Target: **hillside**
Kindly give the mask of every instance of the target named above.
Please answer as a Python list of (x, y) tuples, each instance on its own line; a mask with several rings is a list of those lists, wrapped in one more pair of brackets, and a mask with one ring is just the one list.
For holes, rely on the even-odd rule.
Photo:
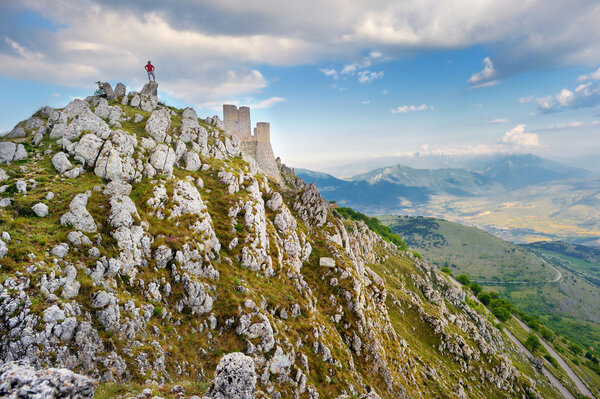
[[(588, 278), (577, 271), (578, 266), (547, 251), (539, 252), (539, 248), (563, 248), (563, 252), (573, 253), (577, 249), (577, 254), (588, 253), (582, 247), (558, 243), (541, 243), (524, 246), (517, 246), (478, 229), (439, 219), (416, 217), (383, 216), (378, 218), (405, 239), (409, 247), (418, 251), (428, 260), (440, 267), (448, 267), (454, 275), (465, 274), (489, 290), (495, 291), (507, 298), (520, 309), (528, 313), (539, 317), (549, 326), (585, 346), (599, 347), (600, 343), (600, 281)], [(595, 249), (590, 249), (589, 254), (595, 254)]]
[[(42, 108), (0, 141), (0, 265), (0, 362), (6, 371), (20, 359), (36, 368), (65, 367), (99, 381), (97, 397), (134, 397), (144, 391), (163, 397), (246, 398), (451, 398), (530, 397), (559, 398), (556, 389), (495, 325), (492, 316), (472, 310), (473, 295), (434, 268), (381, 238), (362, 222), (344, 218), (333, 211), (314, 185), (307, 185), (280, 163), (281, 184), (262, 173), (254, 159), (242, 153), (239, 139), (227, 132), (218, 117), (200, 119), (192, 108), (176, 109), (159, 104), (155, 85), (147, 85), (138, 93), (104, 84), (105, 95), (74, 100), (62, 109)], [(86, 398), (95, 387), (86, 382)]]

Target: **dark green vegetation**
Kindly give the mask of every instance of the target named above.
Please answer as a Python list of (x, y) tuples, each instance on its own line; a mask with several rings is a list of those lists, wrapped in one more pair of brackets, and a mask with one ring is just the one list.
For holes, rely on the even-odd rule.
[[(442, 270), (457, 276), (464, 274), (485, 288), (477, 297), (488, 307), (493, 300), (487, 292), (497, 292), (500, 297), (509, 300), (515, 308), (535, 317), (541, 323), (583, 346), (600, 347), (600, 288), (585, 277), (593, 271), (596, 249), (562, 244), (535, 244), (531, 246), (517, 246), (478, 229), (438, 219), (419, 217), (384, 216), (379, 218), (405, 239), (409, 247), (416, 250)], [(496, 310), (502, 317), (507, 314), (502, 310)], [(553, 282), (557, 277), (557, 270), (560, 274), (560, 280)], [(593, 262), (585, 261), (581, 258), (589, 259)], [(549, 251), (553, 247), (557, 252)]]

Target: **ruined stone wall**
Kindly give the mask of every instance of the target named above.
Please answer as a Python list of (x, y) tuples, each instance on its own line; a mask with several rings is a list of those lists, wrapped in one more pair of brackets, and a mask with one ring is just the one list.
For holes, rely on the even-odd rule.
[(275, 159), (270, 140), (270, 124), (267, 122), (258, 122), (254, 130), (254, 135), (251, 134), (251, 128), (250, 111), (249, 107), (238, 107), (234, 105), (223, 104), (223, 114), (225, 129), (230, 133), (239, 137), (242, 143), (241, 147), (243, 152), (253, 157), (264, 173), (281, 183), (282, 180)]

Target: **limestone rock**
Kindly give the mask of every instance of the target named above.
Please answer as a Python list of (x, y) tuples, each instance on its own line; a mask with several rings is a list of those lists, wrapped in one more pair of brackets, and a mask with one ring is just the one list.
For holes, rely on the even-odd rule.
[(107, 100), (111, 101), (116, 99), (116, 96), (110, 84), (111, 83), (105, 82), (103, 84), (102, 82), (102, 87), (105, 93)]
[(22, 125), (22, 121), (14, 127), (11, 132), (9, 132), (6, 136), (6, 138), (12, 139), (13, 138), (19, 138), (26, 137), (27, 133)]
[(0, 170), (0, 182), (3, 182), (9, 179), (9, 176), (5, 170), (1, 169)]
[(159, 144), (153, 151), (150, 157), (149, 162), (152, 167), (158, 172), (162, 172), (168, 176), (172, 175), (173, 171), (173, 166), (175, 162), (176, 158), (175, 151), (170, 147), (164, 144)]
[(166, 135), (166, 133), (170, 126), (171, 122), (171, 116), (167, 109), (161, 108), (153, 112), (149, 118), (145, 126), (146, 131), (155, 141), (160, 142), (164, 142)]
[(6, 244), (5, 243), (1, 238), (0, 240), (0, 259), (2, 259), (8, 253), (8, 249)]
[(53, 248), (50, 252), (53, 255), (59, 258), (63, 258), (68, 252), (69, 248), (67, 244), (65, 243), (61, 243)]
[(327, 257), (321, 257), (319, 260), (319, 266), (330, 267), (332, 268), (336, 266), (335, 260), (333, 258)]
[(184, 154), (183, 159), (183, 160), (185, 164), (185, 168), (186, 170), (194, 172), (200, 169), (201, 165), (200, 157), (199, 156), (197, 152), (193, 151), (189, 151)]
[(68, 225), (72, 226), (76, 229), (85, 232), (97, 232), (97, 227), (93, 218), (86, 208), (88, 200), (92, 193), (88, 192), (76, 195), (70, 204), (70, 211), (61, 216), (60, 221), (61, 225)]
[(19, 399), (23, 398), (42, 399), (64, 398), (89, 399), (93, 398), (96, 388), (96, 382), (88, 377), (73, 372), (64, 368), (52, 368), (41, 370), (36, 370), (24, 361), (7, 362), (0, 367), (0, 396), (9, 399)]
[(183, 110), (182, 117), (184, 119), (191, 119), (197, 121), (198, 119), (198, 117), (196, 111), (192, 108), (188, 107)]
[(240, 399), (254, 399), (255, 395), (255, 387), (257, 378), (253, 359), (250, 357), (238, 352), (234, 352), (223, 356), (216, 367), (213, 383), (207, 392), (205, 399), (229, 399), (233, 398)]
[(67, 155), (63, 152), (57, 152), (52, 158), (52, 163), (55, 169), (61, 174), (73, 168), (73, 166), (69, 160)]
[(84, 166), (94, 167), (97, 158), (104, 143), (104, 141), (94, 134), (85, 134), (81, 139), (76, 145), (74, 149), (74, 155), (81, 158), (84, 162)]
[(16, 144), (12, 142), (8, 141), (0, 142), (0, 165), (7, 162), (15, 161), (25, 159), (27, 158), (27, 153), (23, 145), (24, 144)]
[(116, 98), (120, 98), (124, 96), (126, 93), (126, 87), (123, 83), (119, 82), (120, 83), (117, 83), (114, 90), (114, 94)]
[(36, 216), (40, 217), (44, 217), (47, 216), (48, 212), (48, 206), (42, 203), (37, 203), (31, 208), (36, 215)]

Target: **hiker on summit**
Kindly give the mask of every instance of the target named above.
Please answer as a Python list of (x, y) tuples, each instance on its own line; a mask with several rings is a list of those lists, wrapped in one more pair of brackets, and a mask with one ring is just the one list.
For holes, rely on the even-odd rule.
[(149, 82), (151, 81), (151, 77), (154, 82), (156, 82), (154, 71), (155, 67), (152, 65), (151, 61), (148, 61), (147, 65), (145, 66), (146, 72), (147, 70)]

